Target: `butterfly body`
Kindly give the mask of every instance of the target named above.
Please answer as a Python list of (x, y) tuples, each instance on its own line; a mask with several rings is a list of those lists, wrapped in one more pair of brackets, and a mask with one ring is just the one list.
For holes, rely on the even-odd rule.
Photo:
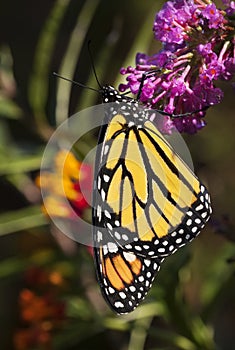
[(103, 295), (112, 309), (119, 314), (132, 312), (149, 290), (164, 258), (173, 253), (179, 248), (195, 238), (208, 220), (211, 212), (210, 199), (206, 189), (188, 167), (174, 151), (158, 130), (151, 120), (154, 112), (141, 107), (136, 100), (121, 95), (112, 87), (106, 86), (101, 90), (105, 109), (105, 116), (99, 137), (95, 168), (93, 199), (94, 252), (98, 278)]

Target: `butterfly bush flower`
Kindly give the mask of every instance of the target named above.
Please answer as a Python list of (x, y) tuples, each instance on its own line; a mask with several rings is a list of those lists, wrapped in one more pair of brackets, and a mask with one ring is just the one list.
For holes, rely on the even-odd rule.
[[(123, 92), (130, 89), (133, 94), (140, 92), (140, 100), (149, 107), (163, 111), (164, 119), (162, 127), (162, 132), (171, 133), (176, 127), (179, 132), (195, 133), (206, 125), (204, 118), (207, 107), (220, 103), (224, 93), (214, 84), (218, 79), (231, 80), (235, 72), (234, 23), (231, 16), (235, 13), (235, 1), (224, 0), (225, 10), (218, 9), (212, 1), (206, 0), (172, 0), (165, 3), (163, 7), (156, 15), (153, 28), (155, 39), (162, 43), (162, 50), (150, 56), (140, 52), (136, 56), (136, 67), (121, 68), (121, 74), (127, 75), (127, 83), (119, 85), (119, 90)], [(142, 75), (146, 74), (141, 88)]]

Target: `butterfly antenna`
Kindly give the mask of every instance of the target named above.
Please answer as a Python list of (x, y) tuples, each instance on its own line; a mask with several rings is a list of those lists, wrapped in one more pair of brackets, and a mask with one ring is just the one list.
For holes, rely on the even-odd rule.
[(54, 75), (59, 78), (69, 82), (83, 88), (85, 88), (96, 92), (100, 92), (100, 91), (94, 88), (90, 87), (87, 86), (73, 80), (67, 78), (60, 75), (55, 72), (53, 72), (53, 76)]
[(91, 63), (92, 69), (93, 70), (96, 81), (100, 89), (102, 89), (102, 86), (99, 81), (96, 71), (94, 62), (92, 53), (91, 48), (91, 40), (89, 40), (88, 43), (88, 51)]

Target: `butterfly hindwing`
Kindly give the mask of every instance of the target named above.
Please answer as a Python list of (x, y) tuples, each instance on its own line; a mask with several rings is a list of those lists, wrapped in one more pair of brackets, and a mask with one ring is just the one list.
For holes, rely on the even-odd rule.
[(96, 233), (96, 239), (101, 241), (99, 246), (95, 250), (95, 259), (98, 278), (104, 298), (115, 312), (119, 314), (127, 313), (133, 311), (144, 298), (151, 286), (157, 272), (160, 268), (160, 264), (163, 259), (157, 259), (153, 260), (144, 258), (136, 255), (132, 252), (127, 252), (114, 241), (111, 236), (106, 237), (105, 243), (101, 243), (108, 231), (97, 230)]

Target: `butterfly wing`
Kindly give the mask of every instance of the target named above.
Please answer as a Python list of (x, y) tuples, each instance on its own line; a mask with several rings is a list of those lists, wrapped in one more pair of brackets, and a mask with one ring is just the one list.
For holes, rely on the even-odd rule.
[[(98, 279), (103, 296), (109, 305), (116, 313), (121, 314), (128, 313), (134, 310), (144, 298), (151, 286), (157, 272), (160, 268), (160, 264), (163, 259), (147, 259), (136, 255), (132, 252), (127, 252), (120, 247), (110, 235), (105, 238), (107, 231), (97, 230), (97, 239), (99, 239), (101, 244), (95, 250), (95, 260)], [(107, 243), (101, 243), (104, 239)]]
[[(106, 115), (105, 125), (101, 129), (100, 137), (101, 151), (97, 153), (95, 179), (94, 183), (93, 218), (95, 249), (95, 257), (98, 276), (103, 294), (110, 305), (117, 313), (131, 312), (145, 296), (163, 259), (194, 238), (204, 226), (211, 213), (210, 198), (205, 188), (188, 167), (173, 150), (150, 120), (146, 110), (140, 110), (136, 104), (131, 103), (119, 104), (117, 108), (110, 109)], [(144, 289), (143, 293), (138, 295), (141, 285)], [(141, 276), (142, 282), (137, 278)]]

